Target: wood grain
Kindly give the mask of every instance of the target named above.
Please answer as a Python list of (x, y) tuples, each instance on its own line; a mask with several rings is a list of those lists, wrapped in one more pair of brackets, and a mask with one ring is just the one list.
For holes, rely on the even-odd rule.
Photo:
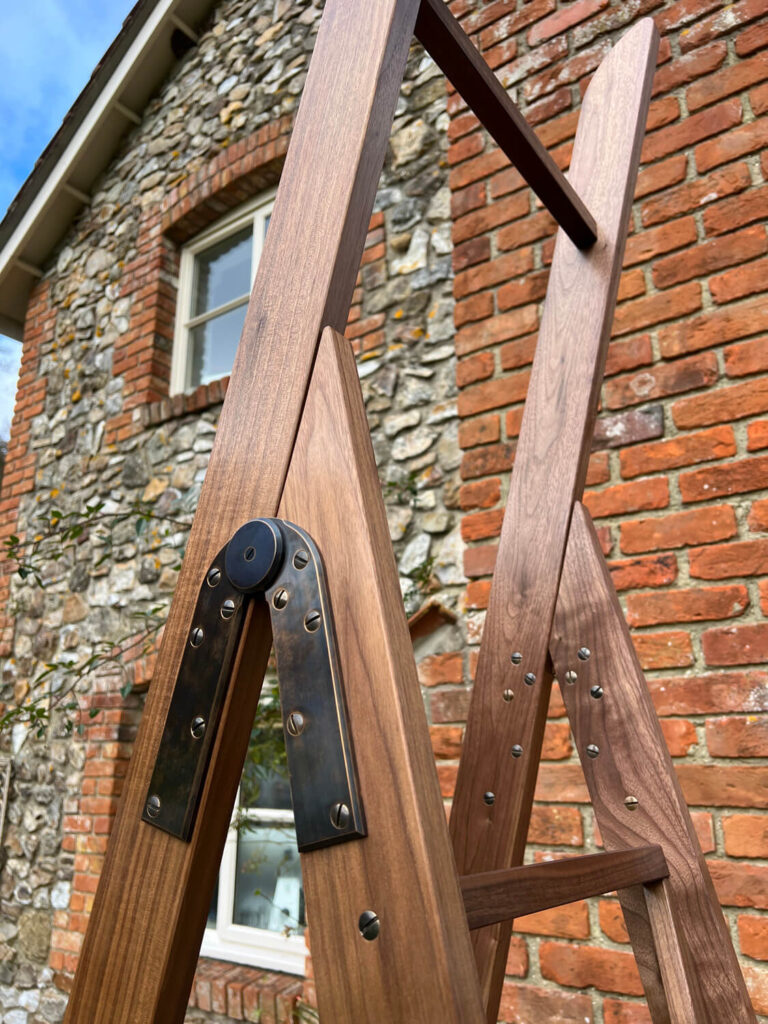
[[(580, 252), (563, 231), (559, 232), (510, 488), (451, 819), (457, 863), (461, 875), (521, 864), (539, 760), (548, 696), (547, 648), (574, 499), (582, 493), (607, 345), (609, 339), (628, 220), (658, 44), (656, 29), (648, 18), (628, 32), (597, 70), (582, 105), (570, 174), (573, 185), (597, 220), (598, 240), (588, 252)], [(503, 925), (473, 933), (489, 1021), (495, 1022), (507, 954), (508, 934)], [(501, 695), (507, 687), (514, 691), (514, 701), (505, 703)], [(522, 746), (522, 756), (513, 759), (509, 754), (514, 744)], [(496, 795), (491, 807), (482, 798), (488, 790)], [(523, 655), (519, 665), (509, 661), (513, 652)], [(536, 678), (531, 686), (524, 682), (527, 673)]]
[[(301, 856), (321, 1021), (339, 1024), (380, 1024), (384, 1021), (481, 1024), (483, 1008), (434, 762), (356, 366), (349, 342), (329, 329), (323, 335), (280, 509), (280, 516), (300, 524), (312, 535), (324, 559), (362, 799), (369, 837)], [(363, 941), (356, 927), (361, 911), (374, 910), (382, 924), (376, 942)]]
[(422, 0), (415, 29), (417, 37), (493, 138), (579, 249), (589, 248), (596, 241), (597, 231), (594, 219), (574, 188), (559, 168), (452, 14), (444, 0)]
[(223, 716), (195, 832), (187, 845), (139, 820), (201, 578), (213, 555), (246, 519), (276, 515), (322, 326), (345, 324), (417, 12), (418, 0), (381, 0), (363, 5), (327, 0), (213, 450), (107, 856), (67, 1012), (67, 1024), (176, 1024), (182, 1020), (233, 800), (244, 757), (256, 690), (269, 644), (269, 629), (250, 639), (249, 660), (252, 680), (238, 679)]
[[(625, 916), (654, 1022), (691, 1020), (698, 1024), (754, 1024), (755, 1018), (731, 942), (616, 594), (588, 513), (578, 502), (574, 510), (550, 647), (559, 681), (569, 670), (577, 673), (576, 683), (561, 688), (603, 841), (607, 850), (628, 849), (644, 843), (661, 845), (669, 868), (669, 879), (662, 891), (651, 891), (645, 907), (630, 895)], [(689, 960), (688, 983), (700, 986), (694, 1017), (684, 1017), (692, 1005), (682, 988), (684, 961)], [(598, 757), (586, 756), (587, 744), (598, 746)], [(576, 651), (584, 647), (591, 652), (588, 660), (580, 660)], [(624, 803), (628, 796), (639, 801), (634, 811)], [(593, 686), (602, 687), (602, 696), (591, 695)], [(675, 940), (682, 935), (688, 949)], [(619, 893), (624, 906), (628, 893)], [(653, 952), (654, 941), (659, 943), (656, 957)]]
[(623, 888), (665, 878), (669, 872), (660, 846), (648, 846), (614, 853), (592, 854), (462, 877), (460, 881), (469, 928), (475, 929)]

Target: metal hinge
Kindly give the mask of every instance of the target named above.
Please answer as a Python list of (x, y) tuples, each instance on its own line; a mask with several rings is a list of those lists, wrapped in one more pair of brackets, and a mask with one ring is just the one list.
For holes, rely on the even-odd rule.
[(190, 839), (249, 599), (267, 600), (270, 610), (298, 848), (303, 851), (367, 835), (358, 792), (329, 600), (321, 557), (309, 534), (292, 524), (278, 519), (255, 519), (242, 526), (216, 557), (202, 583), (141, 819), (186, 841)]

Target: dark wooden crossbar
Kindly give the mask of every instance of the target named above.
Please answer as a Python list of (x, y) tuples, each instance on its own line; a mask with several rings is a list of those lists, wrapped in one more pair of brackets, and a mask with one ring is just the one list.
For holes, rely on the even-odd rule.
[(466, 34), (443, 0), (422, 0), (415, 30), (416, 36), (491, 135), (575, 244), (582, 249), (588, 248), (596, 241), (597, 231), (593, 217)]
[(460, 880), (469, 927), (473, 930), (589, 897), (639, 884), (649, 883), (668, 877), (669, 871), (661, 846), (651, 845), (617, 852), (590, 855), (464, 876)]

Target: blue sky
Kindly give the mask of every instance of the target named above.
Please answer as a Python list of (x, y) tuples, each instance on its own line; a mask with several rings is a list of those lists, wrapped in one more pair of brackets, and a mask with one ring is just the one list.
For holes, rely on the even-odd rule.
[[(36, 160), (59, 126), (66, 112), (87, 81), (94, 67), (116, 35), (135, 0), (27, 0), (21, 3), (5, 0), (0, 5), (0, 122), (2, 128), (2, 149), (0, 153), (0, 217), (6, 209), (31, 170)], [(20, 353), (20, 344), (0, 335), (0, 438), (8, 438)]]

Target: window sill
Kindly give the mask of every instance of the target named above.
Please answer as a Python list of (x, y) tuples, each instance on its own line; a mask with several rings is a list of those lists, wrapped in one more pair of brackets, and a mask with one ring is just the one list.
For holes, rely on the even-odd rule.
[(142, 427), (155, 426), (172, 419), (191, 413), (200, 412), (209, 407), (222, 402), (228, 386), (230, 378), (227, 376), (206, 385), (200, 385), (193, 392), (178, 394), (149, 403), (142, 407)]
[[(273, 1021), (277, 1024), (293, 1024), (295, 1009), (302, 995), (305, 982), (294, 975), (282, 974), (205, 958), (199, 958), (188, 1006), (190, 1010), (210, 1011), (220, 1014), (225, 1014), (235, 1021)], [(193, 1021), (201, 1019), (194, 1014), (189, 1019)]]

